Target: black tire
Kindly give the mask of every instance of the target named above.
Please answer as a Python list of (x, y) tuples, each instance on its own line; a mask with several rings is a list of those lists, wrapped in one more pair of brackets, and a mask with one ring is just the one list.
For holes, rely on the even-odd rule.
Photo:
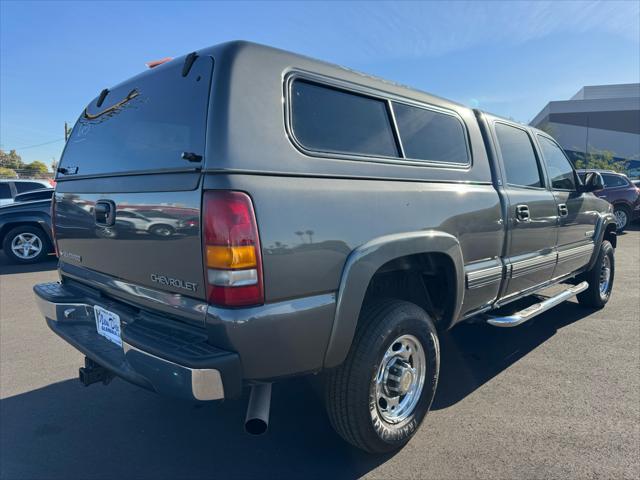
[[(623, 205), (615, 205), (614, 208), (614, 215), (616, 219), (617, 232), (619, 233), (624, 231), (628, 226), (631, 220), (631, 210), (627, 207)], [(623, 225), (618, 224), (619, 218), (623, 216), (626, 220)]]
[[(366, 306), (360, 316), (358, 329), (344, 364), (327, 373), (325, 380), (325, 401), (330, 422), (339, 435), (353, 445), (369, 453), (385, 453), (400, 449), (412, 438), (429, 410), (435, 394), (438, 379), (440, 355), (437, 331), (429, 315), (417, 305), (405, 301), (393, 300), (381, 300)], [(380, 405), (376, 395), (376, 379), (382, 367), (384, 354), (395, 347), (402, 336), (418, 340), (424, 354), (424, 381), (421, 393), (412, 396), (415, 402), (414, 407), (406, 411), (407, 417), (395, 424), (385, 420), (379, 410)], [(414, 349), (412, 356), (405, 365), (416, 366), (419, 349)], [(395, 382), (396, 388), (400, 388), (400, 382)], [(408, 394), (396, 398), (409, 398)], [(419, 377), (409, 374), (412, 380)], [(386, 385), (394, 380), (387, 380)], [(390, 363), (387, 359), (385, 365)]]
[[(35, 263), (44, 260), (51, 251), (51, 245), (47, 236), (43, 230), (36, 226), (24, 225), (11, 229), (5, 236), (3, 240), (3, 249), (5, 254), (10, 261), (14, 263), (27, 264)], [(12, 248), (15, 239), (16, 243), (20, 235), (27, 238), (34, 239), (32, 245), (40, 245), (40, 252), (31, 256), (28, 254), (23, 256), (17, 255)]]
[(170, 237), (175, 233), (175, 229), (169, 225), (162, 224), (160, 225), (156, 225), (150, 228), (149, 232), (153, 235), (159, 237)]
[(120, 236), (119, 231), (117, 230), (113, 227), (99, 227), (95, 229), (95, 233), (97, 237), (110, 239), (117, 238)]
[[(587, 281), (589, 285), (588, 289), (582, 292), (577, 295), (578, 302), (582, 305), (591, 308), (600, 309), (604, 307), (610, 298), (613, 286), (615, 271), (615, 264), (614, 249), (609, 241), (604, 240), (601, 244), (597, 259), (594, 265), (591, 269), (580, 276), (580, 281)], [(608, 261), (609, 272), (607, 285), (601, 289), (601, 283), (603, 272)]]

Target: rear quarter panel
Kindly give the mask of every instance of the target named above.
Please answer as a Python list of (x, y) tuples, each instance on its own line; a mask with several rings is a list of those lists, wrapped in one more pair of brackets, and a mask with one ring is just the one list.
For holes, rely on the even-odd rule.
[(268, 302), (319, 294), (337, 290), (344, 265), (349, 254), (357, 247), (375, 238), (390, 234), (426, 230), (439, 230), (455, 236), (460, 242), (465, 264), (498, 257), (501, 252), (504, 233), (501, 218), (501, 207), (497, 194), (491, 185), (473, 185), (461, 183), (437, 183), (351, 179), (240, 175), (209, 175), (205, 180), (205, 188), (229, 188), (248, 192), (253, 199), (262, 243), (266, 296)]

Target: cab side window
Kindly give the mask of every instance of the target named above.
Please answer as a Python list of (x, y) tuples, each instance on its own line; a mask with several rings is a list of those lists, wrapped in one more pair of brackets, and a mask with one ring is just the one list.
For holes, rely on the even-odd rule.
[(554, 142), (547, 138), (542, 136), (538, 136), (542, 151), (543, 158), (546, 163), (551, 181), (551, 185), (553, 189), (564, 190), (576, 190), (576, 177), (572, 166), (562, 150)]
[(501, 153), (505, 170), (506, 181), (509, 185), (518, 186), (543, 188), (544, 184), (541, 170), (532, 145), (531, 140), (527, 132), (519, 128), (500, 123), (496, 123), (495, 128), (499, 146)]

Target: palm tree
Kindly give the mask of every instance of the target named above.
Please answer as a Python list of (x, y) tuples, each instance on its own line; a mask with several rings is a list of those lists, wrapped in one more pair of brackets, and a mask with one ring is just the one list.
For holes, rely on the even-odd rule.
[(314, 231), (312, 230), (306, 230), (305, 232), (306, 234), (309, 238), (309, 243), (313, 243), (313, 237)]

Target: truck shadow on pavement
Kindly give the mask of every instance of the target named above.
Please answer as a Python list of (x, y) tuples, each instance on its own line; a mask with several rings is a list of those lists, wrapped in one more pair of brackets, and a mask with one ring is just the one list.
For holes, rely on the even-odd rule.
[(473, 324), (461, 326), (441, 335), (441, 362), (439, 383), (432, 410), (436, 410), (446, 408), (460, 401), (553, 336), (560, 329), (589, 315), (593, 311), (572, 301), (564, 303), (518, 327), (512, 328), (498, 328), (483, 324)]
[(41, 262), (30, 264), (19, 264), (11, 263), (3, 253), (0, 253), (0, 275), (6, 274), (29, 273), (41, 272), (54, 270), (57, 268), (58, 260), (54, 255), (50, 255), (47, 259)]
[[(191, 404), (164, 398), (117, 380), (107, 387), (100, 385), (84, 388), (74, 378), (0, 401), (0, 477), (5, 478), (310, 478), (354, 478), (362, 476), (390, 458), (367, 455), (345, 444), (330, 427), (317, 386), (305, 379), (297, 379), (275, 385), (273, 393), (270, 431), (262, 437), (251, 437), (242, 432), (247, 398), (215, 404)], [(444, 335), (441, 344), (442, 354), (441, 381), (434, 405), (434, 409), (444, 409), (458, 402), (551, 337), (560, 329), (588, 315), (590, 311), (568, 301), (526, 325), (513, 329), (499, 329), (482, 325), (463, 325)]]

